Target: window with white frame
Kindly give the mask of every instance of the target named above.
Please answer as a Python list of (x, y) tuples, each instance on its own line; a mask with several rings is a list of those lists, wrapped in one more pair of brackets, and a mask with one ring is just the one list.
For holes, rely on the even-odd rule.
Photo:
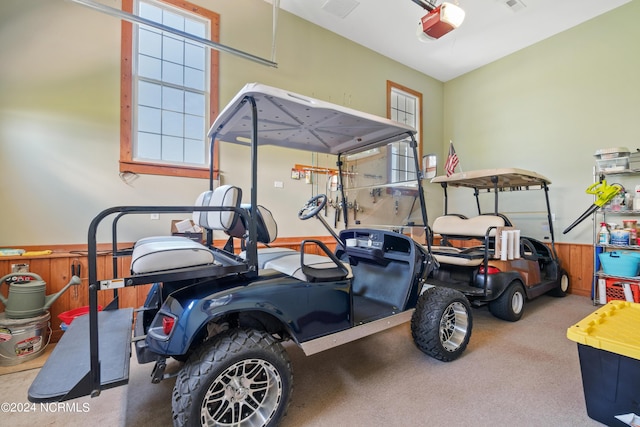
[[(195, 176), (184, 171), (190, 169), (208, 169), (209, 161), (208, 142), (206, 137), (207, 127), (213, 119), (212, 106), (217, 104), (217, 85), (211, 82), (216, 80), (214, 63), (211, 56), (216, 54), (203, 45), (170, 32), (143, 25), (133, 25), (131, 31), (131, 47), (130, 82), (122, 83), (130, 86), (130, 96), (126, 99), (130, 103), (129, 138), (124, 155), (121, 150), (121, 170), (174, 175)], [(134, 14), (162, 25), (204, 39), (217, 39), (217, 15), (183, 1), (133, 0), (132, 9)], [(216, 32), (212, 38), (212, 28), (215, 24)], [(136, 170), (135, 165), (141, 165), (143, 170)], [(212, 87), (216, 87), (216, 93), (212, 94)]]
[[(404, 124), (411, 126), (417, 130), (416, 139), (418, 143), (418, 151), (421, 152), (420, 136), (421, 126), (421, 115), (422, 95), (417, 92), (389, 81), (387, 83), (387, 113), (389, 118)], [(391, 182), (402, 182), (416, 179), (415, 172), (413, 152), (409, 144), (411, 139), (402, 140), (391, 144), (391, 148), (389, 169)]]

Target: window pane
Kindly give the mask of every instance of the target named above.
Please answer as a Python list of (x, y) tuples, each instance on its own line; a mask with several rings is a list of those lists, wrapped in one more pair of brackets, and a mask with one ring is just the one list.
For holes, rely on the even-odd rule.
[(162, 136), (162, 160), (172, 162), (183, 162), (183, 139), (175, 137), (167, 136)]
[(199, 139), (204, 139), (204, 131), (205, 127), (204, 118), (202, 117), (187, 115), (185, 115), (185, 128), (184, 135), (186, 138)]
[(161, 146), (160, 141), (161, 138), (159, 134), (154, 134), (142, 132), (138, 132), (137, 139), (137, 157), (141, 159), (154, 160), (158, 160), (161, 158), (161, 154), (160, 150)]
[(184, 32), (185, 26), (185, 19), (181, 16), (167, 10), (164, 10), (162, 23), (166, 26), (180, 30)]
[(183, 68), (179, 65), (170, 62), (162, 61), (162, 81), (170, 83), (177, 85), (183, 85)]
[(151, 79), (160, 80), (162, 75), (161, 72), (161, 61), (157, 59), (148, 56), (140, 55), (138, 58), (138, 74), (142, 77), (150, 78)]
[(185, 139), (184, 161), (188, 163), (201, 164), (205, 162), (205, 152), (204, 141), (202, 140)]
[(146, 106), (160, 108), (162, 96), (161, 95), (161, 86), (159, 85), (143, 81), (140, 81), (138, 87), (138, 104)]
[(160, 58), (161, 54), (161, 44), (162, 40), (161, 36), (158, 32), (144, 28), (140, 28), (138, 37), (139, 49), (139, 53), (145, 55)]
[(165, 110), (170, 110), (182, 113), (184, 110), (184, 92), (181, 90), (169, 87), (162, 87), (162, 108)]
[(202, 22), (198, 22), (193, 20), (187, 19), (185, 22), (185, 32), (192, 34), (201, 38), (206, 38), (207, 30), (206, 25)]
[(184, 84), (185, 86), (193, 89), (205, 91), (205, 81), (204, 79), (205, 75), (203, 71), (197, 70), (190, 68), (184, 68), (184, 73), (185, 80)]
[(205, 111), (205, 98), (204, 94), (195, 93), (186, 91), (185, 94), (185, 112), (189, 114), (199, 115), (203, 115)]
[(200, 70), (205, 70), (205, 65), (206, 53), (205, 48), (201, 46), (197, 46), (189, 43), (185, 43), (185, 50), (184, 65), (188, 67), (194, 68)]
[(184, 42), (168, 36), (165, 36), (161, 39), (163, 40), (162, 51), (162, 56), (164, 60), (173, 62), (177, 64), (183, 64), (184, 60)]
[(139, 15), (147, 19), (152, 20), (156, 22), (162, 22), (162, 9), (148, 3), (140, 2), (139, 5)]
[(161, 114), (159, 109), (140, 106), (138, 109), (138, 131), (144, 132), (161, 133)]
[(183, 115), (181, 114), (168, 111), (162, 111), (162, 134), (165, 135), (176, 136), (183, 137)]

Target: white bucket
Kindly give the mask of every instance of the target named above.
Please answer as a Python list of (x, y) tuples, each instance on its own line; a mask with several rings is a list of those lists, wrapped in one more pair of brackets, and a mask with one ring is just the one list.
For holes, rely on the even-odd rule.
[(5, 313), (0, 313), (0, 366), (9, 366), (16, 365), (35, 358), (42, 354), (48, 344), (51, 334), (50, 321), (50, 313), (46, 311), (39, 316), (25, 319), (15, 319), (7, 318)]

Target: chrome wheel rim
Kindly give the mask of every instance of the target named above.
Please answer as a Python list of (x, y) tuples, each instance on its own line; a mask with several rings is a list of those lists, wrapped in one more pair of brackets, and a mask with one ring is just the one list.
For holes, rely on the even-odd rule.
[(206, 426), (227, 426), (250, 427), (266, 425), (274, 415), (282, 400), (283, 390), (282, 378), (274, 366), (267, 361), (259, 359), (247, 359), (238, 362), (229, 367), (214, 380), (205, 394), (201, 408), (201, 425)]
[(441, 318), (439, 330), (441, 343), (444, 349), (450, 352), (456, 351), (462, 344), (467, 334), (469, 319), (468, 313), (465, 305), (459, 302), (455, 302), (446, 307)]
[(563, 275), (561, 278), (560, 287), (563, 292), (567, 292), (569, 285), (569, 279), (567, 275)]

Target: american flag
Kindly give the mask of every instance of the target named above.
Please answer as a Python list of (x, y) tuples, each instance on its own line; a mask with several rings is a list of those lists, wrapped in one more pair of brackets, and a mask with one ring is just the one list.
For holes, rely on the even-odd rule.
[(459, 165), (459, 161), (458, 157), (456, 153), (452, 142), (450, 142), (450, 146), (448, 156), (445, 165), (446, 176), (450, 176), (455, 172), (455, 168)]

